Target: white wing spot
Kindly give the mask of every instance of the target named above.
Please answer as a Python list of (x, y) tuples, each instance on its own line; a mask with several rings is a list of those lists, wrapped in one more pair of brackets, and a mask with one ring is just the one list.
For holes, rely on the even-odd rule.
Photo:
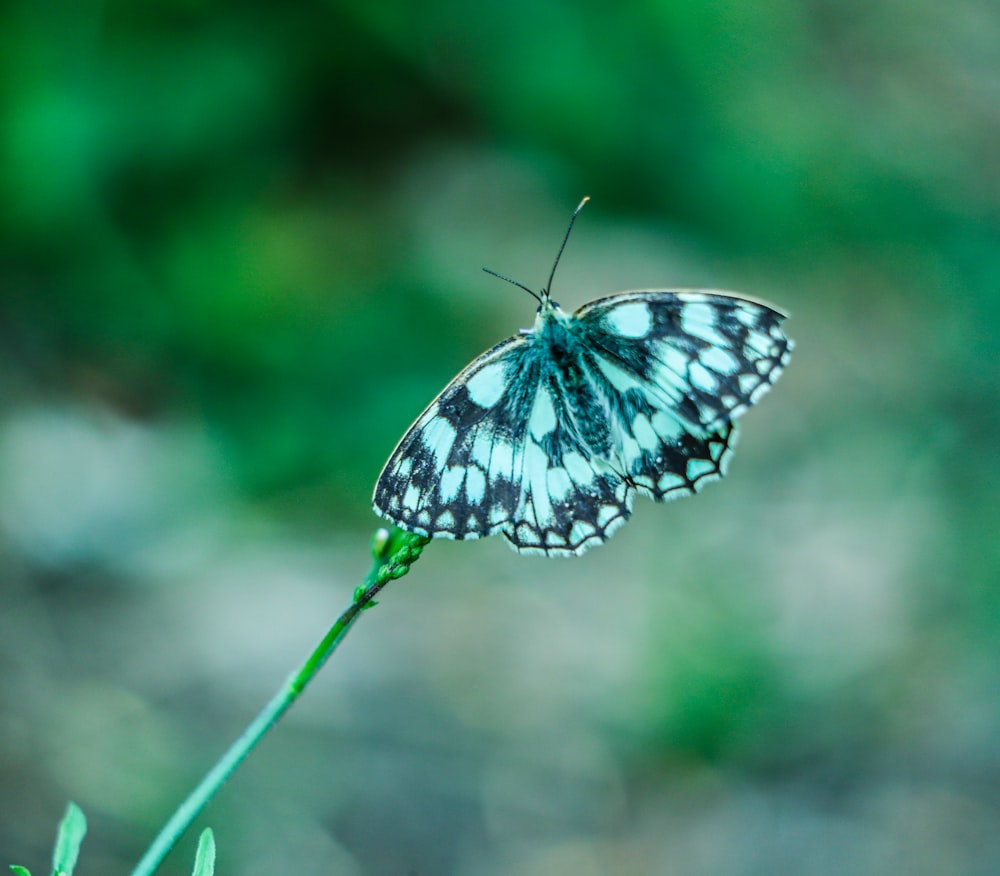
[(679, 420), (669, 415), (663, 411), (657, 411), (653, 416), (651, 422), (652, 427), (659, 437), (668, 443), (682, 434), (683, 428)]
[(549, 456), (537, 443), (529, 438), (526, 444), (524, 452), (524, 464), (522, 478), (523, 483), (530, 487), (530, 501), (532, 505), (536, 522), (542, 524), (551, 517), (552, 509), (547, 486), (547, 475), (549, 464)]
[(418, 487), (415, 482), (410, 482), (407, 487), (406, 491), (403, 498), (403, 506), (408, 509), (416, 510), (421, 495)]
[(600, 509), (597, 515), (597, 525), (603, 528), (620, 514), (620, 510), (617, 506), (609, 505), (603, 505)]
[(470, 449), (470, 458), (487, 472), (491, 467), (491, 458), (494, 448), (494, 442), (486, 435), (481, 435), (472, 441)]
[(470, 399), (479, 406), (490, 409), (502, 396), (506, 387), (506, 384), (503, 364), (494, 362), (482, 368), (468, 379), (465, 385)]
[(485, 496), (486, 480), (483, 471), (476, 466), (471, 466), (467, 469), (465, 490), (470, 504), (476, 505), (482, 502)]
[(657, 351), (657, 356), (663, 363), (667, 372), (661, 377), (667, 385), (674, 386), (679, 378), (683, 379), (689, 364), (689, 359), (684, 353), (672, 346), (662, 344)]
[(537, 545), (539, 541), (537, 532), (531, 526), (526, 523), (522, 523), (516, 527), (516, 536), (521, 544), (533, 545)]
[(775, 355), (776, 349), (775, 345), (771, 343), (771, 339), (766, 335), (758, 331), (751, 331), (748, 335), (746, 341), (747, 348), (759, 356), (764, 357)]
[(565, 469), (560, 467), (556, 467), (548, 470), (546, 478), (546, 482), (547, 490), (552, 500), (556, 502), (561, 502), (570, 494), (573, 484)]
[(717, 381), (715, 375), (700, 363), (696, 361), (691, 364), (690, 371), (690, 378), (693, 385), (707, 393), (714, 394), (717, 390)]
[(634, 419), (632, 425), (632, 430), (639, 445), (643, 450), (652, 451), (656, 449), (660, 443), (660, 438), (651, 424), (649, 417), (643, 414), (639, 414)]
[(688, 461), (687, 466), (687, 475), (690, 481), (694, 481), (703, 476), (711, 472), (715, 472), (716, 468), (714, 463), (707, 460), (694, 458)]
[(539, 440), (554, 429), (557, 423), (555, 412), (549, 392), (545, 387), (539, 387), (529, 419), (529, 430), (532, 436)]
[(458, 433), (448, 421), (441, 417), (437, 417), (428, 424), (421, 436), (424, 445), (434, 457), (438, 467), (444, 467)]
[(699, 402), (695, 405), (698, 407), (700, 422), (706, 424), (714, 423), (721, 416), (714, 406), (710, 403), (705, 403)]
[(595, 535), (597, 531), (591, 523), (585, 520), (577, 520), (571, 529), (569, 538), (572, 543), (581, 543), (591, 536)]
[(437, 529), (448, 530), (454, 530), (455, 522), (454, 516), (450, 510), (446, 510), (439, 514), (435, 522), (435, 526)]
[(613, 388), (621, 392), (635, 387), (636, 383), (635, 378), (628, 375), (628, 373), (603, 356), (595, 356), (597, 363), (601, 371), (611, 384)]
[(661, 491), (665, 491), (682, 487), (687, 487), (687, 483), (684, 478), (672, 472), (666, 472), (660, 477), (658, 485)]
[(617, 436), (618, 444), (618, 456), (622, 463), (627, 469), (629, 466), (629, 461), (637, 459), (642, 456), (642, 449), (636, 439), (629, 434), (625, 430), (621, 430)]
[(439, 484), (439, 488), (440, 500), (444, 502), (451, 502), (459, 495), (463, 481), (465, 477), (465, 469), (459, 466), (447, 468), (442, 475)]
[(505, 441), (499, 441), (492, 445), (492, 455), (490, 459), (489, 472), (492, 477), (504, 477), (508, 479), (512, 478), (513, 468), (513, 459), (514, 449), (511, 444)]
[(569, 475), (576, 483), (580, 484), (591, 481), (594, 476), (594, 470), (585, 458), (581, 454), (574, 452), (564, 454), (563, 463), (565, 469)]
[(613, 307), (606, 316), (607, 322), (613, 330), (624, 337), (639, 338), (646, 336), (652, 325), (652, 316), (647, 305), (642, 302), (632, 302)]
[(703, 351), (700, 355), (701, 362), (708, 367), (722, 374), (731, 374), (737, 372), (740, 367), (738, 362), (734, 355), (727, 350), (716, 346), (712, 346)]
[(758, 376), (750, 374), (741, 374), (738, 380), (740, 389), (745, 395), (749, 395), (753, 392), (755, 388), (759, 386), (761, 381)]
[(729, 342), (717, 329), (715, 325), (715, 311), (711, 304), (704, 302), (686, 303), (681, 312), (681, 324), (684, 331), (717, 346), (726, 346)]

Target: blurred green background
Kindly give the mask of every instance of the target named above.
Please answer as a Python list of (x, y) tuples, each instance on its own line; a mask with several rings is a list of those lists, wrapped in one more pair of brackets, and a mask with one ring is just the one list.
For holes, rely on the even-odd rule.
[[(555, 282), (565, 308), (620, 289), (665, 285), (737, 289), (787, 308), (798, 351), (776, 390), (748, 415), (728, 479), (694, 499), (662, 506), (639, 500), (632, 522), (603, 547), (571, 562), (518, 557), (499, 540), (433, 544), (409, 577), (391, 585), (310, 691), (198, 821), (216, 828), (221, 872), (245, 874), (991, 874), (1000, 872), (1000, 507), (1000, 296), (1000, 9), (974, 0), (569, 3), (557, 0), (305, 3), (14, 3), (0, 14), (0, 859), (43, 870), (66, 799), (78, 801), (91, 819), (79, 874), (128, 872), (170, 810), (324, 632), (367, 567), (371, 487), (394, 442), (426, 402), (473, 356), (534, 319), (530, 297), (479, 272), (484, 264), (536, 288), (544, 282), (572, 207), (590, 195)], [(190, 873), (194, 832), (162, 872)]]

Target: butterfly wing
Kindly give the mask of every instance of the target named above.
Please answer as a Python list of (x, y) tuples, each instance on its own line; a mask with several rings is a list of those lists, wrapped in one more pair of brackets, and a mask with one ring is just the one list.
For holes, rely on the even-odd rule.
[(374, 511), (400, 527), (426, 535), (465, 539), (502, 533), (518, 552), (570, 556), (604, 540), (629, 517), (634, 491), (606, 461), (590, 456), (567, 414), (565, 399), (545, 349), (531, 336), (515, 336), (479, 357), (463, 370), (422, 413), (397, 445), (377, 481), (373, 501)]
[(511, 519), (521, 500), (519, 485), (527, 413), (521, 394), (532, 394), (532, 375), (524, 371), (525, 354), (530, 348), (530, 338), (515, 335), (472, 361), (428, 406), (399, 442), (377, 480), (373, 500), (374, 511), (402, 528), (426, 535), (463, 539), (492, 535)]
[(754, 404), (780, 375), (793, 346), (780, 327), (785, 315), (765, 304), (729, 294), (696, 290), (652, 290), (623, 293), (590, 302), (575, 313), (577, 329), (588, 351), (588, 371), (607, 403), (618, 456), (617, 465), (640, 491), (659, 501), (689, 495), (724, 474), (737, 434), (733, 420)]
[(780, 327), (785, 315), (767, 304), (727, 293), (701, 290), (648, 290), (622, 293), (589, 302), (574, 313), (586, 342), (619, 365), (661, 399), (664, 406), (693, 427), (708, 427), (738, 417), (770, 388), (787, 364), (793, 345)]

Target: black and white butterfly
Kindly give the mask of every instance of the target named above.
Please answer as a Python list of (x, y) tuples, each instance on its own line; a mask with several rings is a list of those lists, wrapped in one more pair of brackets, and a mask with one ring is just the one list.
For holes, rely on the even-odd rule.
[(545, 289), (539, 295), (522, 286), (540, 301), (534, 327), (502, 342), (472, 361), (429, 405), (395, 447), (376, 484), (372, 506), (378, 514), (402, 528), (422, 535), (466, 539), (502, 533), (519, 553), (569, 556), (604, 542), (629, 517), (636, 493), (662, 501), (692, 494), (724, 475), (736, 436), (735, 420), (767, 391), (788, 362), (793, 345), (780, 328), (785, 315), (768, 305), (732, 294), (706, 290), (650, 290), (625, 292), (598, 299), (567, 315), (550, 297), (549, 289), (569, 233), (586, 197), (574, 212)]

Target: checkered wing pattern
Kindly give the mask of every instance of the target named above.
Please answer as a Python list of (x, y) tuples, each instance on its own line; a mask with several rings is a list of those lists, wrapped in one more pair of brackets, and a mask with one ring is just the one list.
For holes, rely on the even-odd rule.
[(792, 345), (779, 327), (784, 316), (769, 306), (724, 293), (657, 290), (625, 293), (593, 301), (569, 316), (544, 300), (532, 332), (510, 338), (475, 360), (455, 378), (414, 423), (391, 455), (375, 487), (374, 510), (405, 529), (428, 535), (464, 539), (502, 533), (517, 551), (549, 555), (573, 555), (602, 542), (629, 517), (636, 492), (660, 501), (690, 494), (724, 474), (736, 433), (734, 421), (770, 387), (788, 360)]

